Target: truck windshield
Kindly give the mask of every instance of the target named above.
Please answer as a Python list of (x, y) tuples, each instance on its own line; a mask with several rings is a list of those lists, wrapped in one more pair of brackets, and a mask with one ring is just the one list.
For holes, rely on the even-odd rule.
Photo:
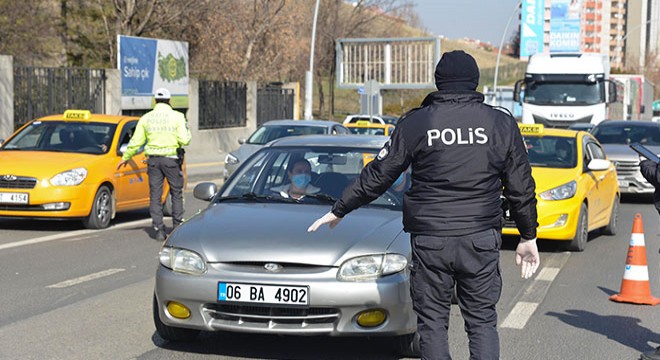
[(599, 104), (604, 102), (604, 95), (602, 82), (590, 83), (543, 82), (539, 82), (533, 81), (526, 84), (524, 102), (536, 105), (552, 105), (579, 106)]

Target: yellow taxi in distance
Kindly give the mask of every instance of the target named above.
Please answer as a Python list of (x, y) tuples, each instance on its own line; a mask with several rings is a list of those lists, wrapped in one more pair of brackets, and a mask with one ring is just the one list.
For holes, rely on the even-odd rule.
[(347, 127), (352, 134), (367, 135), (379, 135), (390, 136), (395, 127), (391, 124), (386, 124), (374, 123), (367, 120), (361, 120), (354, 123), (348, 123), (343, 126)]
[[(81, 219), (85, 227), (92, 229), (107, 228), (117, 212), (149, 208), (149, 189), (145, 157), (142, 152), (133, 157), (127, 166), (117, 170), (118, 165), (137, 124), (138, 117), (93, 114), (87, 110), (67, 110), (64, 114), (49, 116), (33, 120), (23, 126), (0, 145), (0, 217), (38, 218), (43, 219)], [(165, 204), (170, 191), (166, 183), (162, 200)], [(166, 206), (163, 211), (169, 215), (170, 211)]]
[[(537, 238), (542, 239), (566, 241), (566, 249), (573, 251), (583, 251), (587, 242), (589, 232), (598, 229), (607, 235), (614, 235), (617, 229), (619, 200), (620, 196), (615, 167), (608, 159), (600, 144), (589, 132), (546, 128), (540, 124), (519, 124), (528, 152), (528, 156), (536, 186), (538, 221)], [(505, 223), (502, 234), (511, 235), (520, 235), (507, 209), (505, 213)]]

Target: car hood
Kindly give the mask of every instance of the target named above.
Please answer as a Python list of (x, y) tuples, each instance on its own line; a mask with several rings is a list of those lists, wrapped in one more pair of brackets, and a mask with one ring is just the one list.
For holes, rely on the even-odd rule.
[(338, 266), (346, 259), (366, 254), (383, 253), (403, 230), (402, 221), (402, 213), (398, 211), (368, 207), (356, 210), (344, 219), (333, 230), (325, 226), (310, 234), (307, 229), (314, 221), (329, 211), (329, 205), (288, 204), (276, 203), (225, 203), (212, 205), (183, 224), (168, 239), (166, 244), (199, 252), (209, 262), (274, 262), (306, 264), (320, 266)]
[(578, 168), (563, 169), (559, 168), (532, 167), (532, 177), (534, 178), (536, 185), (536, 193), (538, 194), (562, 185), (574, 180), (578, 177)]
[(59, 152), (37, 151), (25, 151), (3, 150), (0, 153), (0, 174), (9, 174), (17, 176), (34, 177), (38, 179), (48, 178), (61, 172), (80, 167), (85, 167), (89, 164), (91, 159), (98, 157), (98, 155)]
[[(609, 161), (628, 161), (635, 162), (639, 161), (640, 155), (629, 147), (628, 145), (622, 144), (604, 144), (603, 149), (608, 157)], [(656, 154), (660, 153), (660, 146), (644, 146)]]
[(244, 161), (264, 146), (264, 145), (249, 144), (245, 143), (246, 144), (243, 144), (237, 149), (231, 152), (232, 154), (238, 158), (240, 162)]

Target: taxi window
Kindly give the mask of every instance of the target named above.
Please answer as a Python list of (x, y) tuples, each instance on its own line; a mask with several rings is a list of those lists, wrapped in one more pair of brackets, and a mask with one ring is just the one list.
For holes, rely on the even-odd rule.
[(572, 138), (551, 136), (527, 136), (524, 138), (527, 149), (530, 165), (536, 167), (563, 168), (573, 168), (577, 166), (576, 138)]
[(115, 133), (116, 125), (112, 124), (89, 122), (55, 121), (34, 121), (27, 127), (22, 129), (16, 136), (5, 143), (3, 147), (4, 150), (33, 150), (59, 152), (65, 152), (99, 154), (105, 153), (109, 149), (111, 140)]

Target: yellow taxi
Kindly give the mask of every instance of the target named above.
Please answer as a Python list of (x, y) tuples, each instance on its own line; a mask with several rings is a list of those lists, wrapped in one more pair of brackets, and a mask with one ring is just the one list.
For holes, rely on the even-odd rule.
[(354, 123), (348, 123), (343, 126), (347, 127), (352, 134), (367, 135), (379, 135), (390, 136), (395, 127), (394, 125), (390, 124), (386, 124), (374, 123), (367, 120), (361, 120)]
[[(542, 124), (519, 124), (527, 148), (529, 160), (536, 185), (536, 192), (538, 220), (537, 238), (542, 239), (566, 241), (566, 249), (573, 251), (583, 251), (587, 242), (589, 232), (598, 229), (607, 235), (614, 235), (617, 229), (619, 200), (620, 196), (615, 167), (608, 159), (599, 142), (589, 132), (560, 129), (545, 128)], [(511, 219), (505, 205), (505, 223), (502, 234), (509, 235), (520, 235)]]
[[(93, 114), (87, 110), (68, 110), (63, 114), (49, 116), (33, 120), (23, 126), (1, 144), (0, 152), (0, 217), (40, 218), (45, 219), (81, 219), (86, 228), (99, 229), (108, 227), (117, 212), (149, 208), (149, 190), (146, 159), (142, 152), (134, 156), (127, 166), (117, 169), (121, 156), (137, 125), (138, 117)], [(169, 189), (166, 183), (162, 200), (165, 205), (169, 194)], [(166, 206), (163, 211), (169, 215), (170, 211)]]

